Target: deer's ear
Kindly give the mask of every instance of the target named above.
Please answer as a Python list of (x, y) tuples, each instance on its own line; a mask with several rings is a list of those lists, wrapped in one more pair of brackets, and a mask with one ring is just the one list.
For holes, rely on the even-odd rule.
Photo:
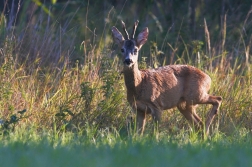
[(142, 45), (146, 43), (148, 36), (149, 32), (147, 27), (141, 32), (140, 32), (136, 40), (138, 48), (140, 49), (142, 46)]
[(124, 40), (124, 37), (123, 36), (117, 28), (113, 26), (112, 28), (112, 32), (114, 41), (115, 42), (120, 46), (121, 46)]

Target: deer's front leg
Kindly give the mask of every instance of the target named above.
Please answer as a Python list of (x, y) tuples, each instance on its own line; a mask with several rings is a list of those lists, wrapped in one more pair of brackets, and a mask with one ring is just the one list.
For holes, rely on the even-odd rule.
[(137, 132), (141, 135), (143, 135), (144, 130), (146, 121), (146, 112), (145, 111), (137, 110)]
[(146, 104), (142, 102), (138, 101), (134, 101), (131, 105), (134, 111), (136, 111), (136, 117), (137, 129), (137, 133), (141, 135), (143, 134), (145, 126), (146, 121), (146, 117), (147, 113), (150, 113), (150, 110)]

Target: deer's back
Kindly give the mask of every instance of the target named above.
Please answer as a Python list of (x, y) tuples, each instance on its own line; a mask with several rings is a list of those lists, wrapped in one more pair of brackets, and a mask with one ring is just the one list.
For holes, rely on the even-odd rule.
[(211, 81), (210, 77), (206, 74), (198, 69), (194, 67), (186, 65), (170, 65), (162, 67), (156, 69), (142, 70), (141, 71), (142, 78), (142, 82), (139, 86), (138, 91), (138, 99), (147, 103), (150, 103), (160, 109), (168, 109), (174, 107), (178, 104), (179, 100), (182, 99), (190, 101), (195, 101), (197, 100), (206, 94), (210, 87)]

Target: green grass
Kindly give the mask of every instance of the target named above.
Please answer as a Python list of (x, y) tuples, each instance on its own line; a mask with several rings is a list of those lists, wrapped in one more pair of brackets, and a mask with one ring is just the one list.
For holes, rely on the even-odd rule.
[(189, 167), (202, 166), (206, 167), (217, 166), (227, 166), (231, 167), (244, 166), (252, 166), (252, 138), (248, 133), (238, 138), (232, 138), (224, 136), (219, 136), (211, 140), (203, 141), (186, 138), (186, 142), (178, 138), (182, 136), (163, 136), (157, 140), (146, 136), (142, 137), (122, 139), (110, 133), (102, 134), (95, 138), (90, 138), (84, 135), (78, 135), (71, 133), (66, 133), (56, 136), (50, 133), (44, 133), (38, 134), (33, 131), (24, 131), (21, 133), (10, 133), (10, 135), (1, 139), (0, 150), (0, 156), (1, 166), (15, 167), (46, 166), (132, 166), (184, 166)]

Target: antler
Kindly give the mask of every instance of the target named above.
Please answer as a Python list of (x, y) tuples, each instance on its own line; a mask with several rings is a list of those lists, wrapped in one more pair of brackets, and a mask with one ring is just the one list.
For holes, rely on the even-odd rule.
[(126, 36), (126, 40), (129, 39), (129, 35), (126, 29), (125, 24), (122, 20), (121, 20), (123, 31), (125, 32)]
[(132, 33), (131, 38), (132, 39), (134, 39), (135, 32), (139, 22), (138, 19), (134, 24)]

